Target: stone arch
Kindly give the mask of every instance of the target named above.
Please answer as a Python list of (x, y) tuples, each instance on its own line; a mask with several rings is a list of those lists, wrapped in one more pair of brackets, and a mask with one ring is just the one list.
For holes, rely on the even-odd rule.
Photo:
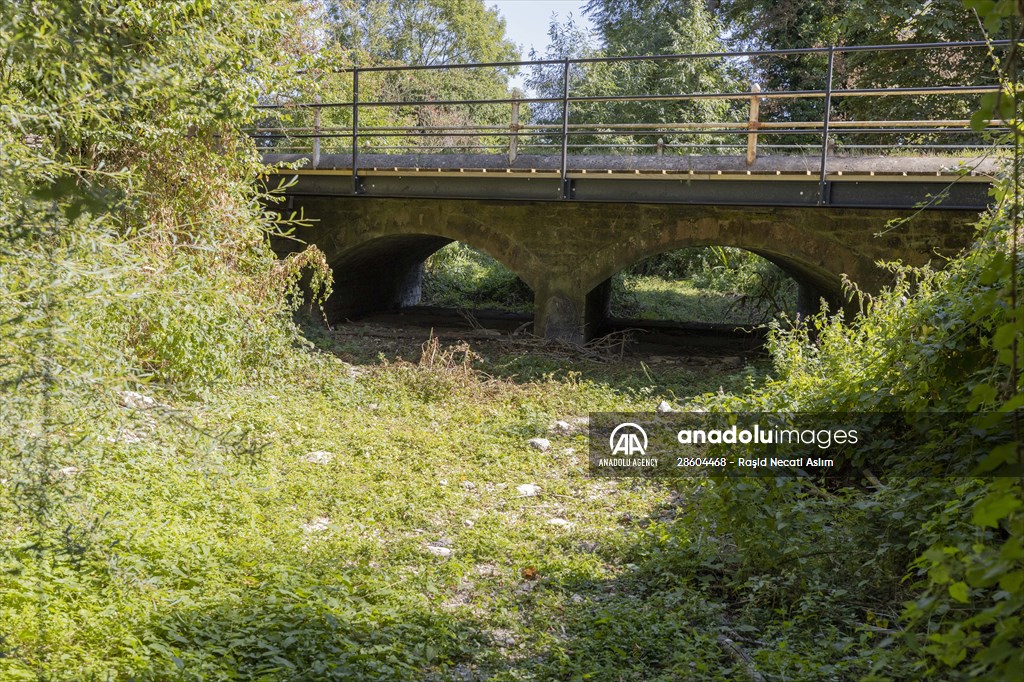
[(316, 224), (296, 230), (297, 238), (322, 248), (334, 274), (334, 293), (323, 306), (327, 317), (332, 322), (377, 311), (399, 308), (418, 302), (422, 289), (422, 264), (428, 256), (453, 241), (461, 242), (486, 254), (504, 266), (535, 290), (537, 276), (544, 272), (531, 252), (469, 211), (436, 211), (432, 205), (422, 205), (413, 210), (404, 205), (393, 206), (391, 210), (382, 210), (377, 201), (340, 201), (322, 197), (303, 197), (295, 203), (305, 216), (316, 216)]
[[(457, 241), (478, 249), (508, 268), (508, 265), (492, 255), (487, 248), (479, 248), (468, 242), (429, 234), (403, 234), (370, 238), (339, 254), (330, 264), (334, 273), (336, 292), (324, 306), (328, 319), (334, 320), (357, 316), (367, 313), (410, 306), (419, 303), (422, 297), (423, 275), (423, 264), (428, 257), (445, 246)], [(509, 267), (519, 278), (524, 278)]]
[(656, 233), (646, 240), (644, 235), (595, 250), (594, 265), (580, 282), (582, 289), (589, 291), (619, 272), (649, 257), (682, 248), (717, 246), (735, 247), (752, 252), (774, 263), (799, 282), (807, 282), (824, 291), (840, 294), (842, 274), (868, 274), (875, 263), (862, 257), (830, 238), (812, 230), (807, 230), (788, 239), (774, 240), (770, 238), (750, 239), (744, 234), (733, 235), (726, 233), (709, 235), (705, 232), (682, 229), (673, 234)]
[(589, 331), (597, 328), (608, 313), (612, 276), (649, 257), (686, 247), (725, 246), (747, 250), (775, 264), (798, 283), (799, 290), (798, 308), (805, 314), (817, 311), (823, 298), (833, 311), (844, 304), (842, 280), (844, 274), (870, 288), (877, 287), (883, 274), (876, 266), (874, 258), (837, 239), (821, 221), (828, 217), (819, 213), (818, 220), (803, 224), (781, 221), (775, 211), (770, 222), (758, 220), (756, 211), (741, 220), (724, 217), (669, 220), (658, 220), (630, 233), (626, 239), (594, 249), (591, 268), (580, 274), (579, 286), (586, 296), (585, 326)]

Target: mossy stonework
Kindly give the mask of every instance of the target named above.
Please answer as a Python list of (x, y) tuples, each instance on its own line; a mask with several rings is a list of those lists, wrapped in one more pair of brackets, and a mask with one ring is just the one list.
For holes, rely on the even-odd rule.
[[(535, 293), (535, 331), (538, 335), (575, 341), (585, 340), (606, 312), (609, 289), (604, 283), (618, 272), (651, 255), (691, 246), (728, 246), (747, 249), (777, 264), (801, 285), (801, 305), (808, 311), (824, 298), (833, 309), (842, 304), (841, 280), (845, 275), (869, 292), (887, 283), (889, 275), (877, 262), (897, 260), (917, 266), (956, 253), (971, 241), (976, 212), (955, 210), (919, 211), (814, 207), (763, 207), (462, 199), (292, 196), (289, 203), (313, 223), (297, 232), (300, 239), (320, 246), (334, 270), (335, 293), (324, 308), (332, 321), (415, 303), (419, 296), (423, 259), (450, 241), (460, 241), (488, 254), (517, 274)], [(280, 240), (274, 248), (285, 252), (293, 242)], [(913, 217), (890, 230), (890, 220)]]

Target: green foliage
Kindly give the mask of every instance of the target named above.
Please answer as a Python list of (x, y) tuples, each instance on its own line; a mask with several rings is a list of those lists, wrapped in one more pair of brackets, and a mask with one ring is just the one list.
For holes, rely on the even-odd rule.
[(521, 312), (532, 311), (533, 295), (529, 287), (513, 273), (492, 258), (481, 252), (463, 244), (456, 242), (444, 247), (429, 257), (424, 265), (423, 300), (425, 304), (459, 308), (483, 308)]
[(518, 57), (518, 48), (505, 36), (505, 23), (495, 8), (488, 8), (482, 0), (392, 0), (385, 2), (370, 0), (330, 0), (327, 4), (327, 15), (338, 43), (373, 59), (411, 65), (426, 65), (512, 61)]
[[(709, 635), (691, 632), (681, 614), (713, 632), (713, 609), (676, 591), (651, 613), (639, 581), (617, 579), (644, 533), (638, 526), (607, 534), (606, 526), (625, 512), (641, 519), (665, 491), (579, 476), (584, 433), (548, 434), (551, 421), (599, 410), (637, 410), (724, 381), (679, 371), (655, 386), (629, 367), (618, 368), (625, 378), (611, 377), (603, 364), (568, 373), (563, 359), (551, 363), (544, 376), (522, 365), (524, 358), (498, 356), (466, 366), (464, 349), (429, 347), (419, 363), (378, 361), (369, 366), (350, 366), (325, 353), (294, 356), (271, 377), (219, 388), (193, 401), (173, 394), (151, 406), (139, 401), (55, 404), (53, 419), (74, 424), (65, 462), (51, 440), (51, 483), (74, 502), (52, 509), (56, 528), (41, 559), (34, 554), (39, 528), (19, 515), (11, 461), (0, 459), (0, 677), (176, 679), (269, 679), (408, 680), (449, 679), (469, 664), (484, 677), (513, 676), (518, 669), (547, 680), (560, 669), (600, 675), (616, 666), (614, 651), (599, 652), (619, 634), (632, 645), (657, 647), (658, 655), (634, 662), (636, 674), (652, 680), (679, 645), (705, 669), (714, 669), (719, 652), (700, 648)], [(539, 454), (524, 442), (540, 434), (552, 438), (553, 451)], [(542, 486), (543, 496), (523, 499), (515, 488), (526, 481)], [(512, 633), (514, 648), (497, 648), (492, 638), (500, 630)], [(531, 565), (543, 576), (524, 589), (521, 571)], [(451, 557), (434, 556), (427, 543), (448, 541)], [(571, 530), (547, 523), (555, 515), (572, 520)], [(683, 644), (660, 637), (667, 629), (687, 638)], [(674, 668), (684, 671), (692, 659), (676, 656)], [(594, 659), (573, 657), (573, 650), (594, 652)], [(572, 639), (551, 637), (563, 625)], [(376, 354), (380, 346), (369, 340), (364, 351)]]
[[(248, 1), (142, 2), (117, 3), (46, 0), (0, 4), (0, 335), (0, 561), (3, 598), (0, 602), (0, 668), (4, 677), (92, 677), (71, 663), (77, 643), (108, 640), (137, 657), (146, 650), (139, 640), (117, 641), (119, 616), (131, 623), (138, 610), (128, 607), (116, 617), (94, 613), (97, 625), (75, 620), (119, 579), (109, 571), (121, 556), (116, 533), (104, 527), (104, 496), (84, 495), (75, 476), (109, 464), (112, 452), (139, 439), (138, 433), (177, 419), (168, 409), (142, 414), (157, 402), (125, 389), (141, 387), (162, 399), (178, 399), (284, 370), (295, 361), (293, 350), (301, 342), (290, 320), (292, 293), (303, 263), (316, 269), (313, 279), (326, 286), (323, 256), (314, 250), (281, 264), (267, 247), (267, 233), (282, 228), (257, 192), (259, 157), (239, 127), (254, 120), (255, 84), (280, 77), (289, 69), (281, 42), (285, 3)], [(181, 447), (194, 430), (179, 423)], [(94, 676), (106, 677), (110, 669), (99, 662)]]
[(771, 262), (748, 251), (730, 247), (694, 247), (674, 250), (645, 259), (616, 276), (613, 290), (612, 311), (615, 316), (650, 319), (759, 324), (779, 314), (796, 315), (797, 283)]
[[(853, 643), (872, 654), (853, 667), (865, 679), (1012, 679), (1024, 665), (1024, 592), (1020, 589), (1024, 575), (1024, 491), (1019, 478), (978, 476), (1006, 462), (1021, 462), (1019, 422), (1006, 445), (979, 452), (978, 441), (965, 442), (934, 432), (926, 442), (906, 442), (865, 466), (885, 466), (885, 481), (880, 485), (871, 472), (850, 471), (848, 480), (834, 482), (752, 479), (718, 481), (693, 520), (725, 526), (735, 551), (716, 555), (732, 576), (722, 587), (747, 603), (758, 619), (781, 617), (817, 629), (824, 618), (835, 618), (836, 633), (828, 638), (841, 650)], [(823, 315), (795, 327), (776, 326), (770, 341), (775, 371), (762, 387), (743, 395), (707, 397), (716, 408), (741, 411), (866, 412), (894, 411), (910, 416), (923, 412), (1020, 411), (1023, 405), (1021, 379), (1024, 307), (1019, 296), (1024, 280), (1020, 254), (1020, 175), (1015, 165), (994, 188), (995, 207), (980, 219), (975, 245), (940, 271), (889, 264), (895, 283), (877, 296), (866, 296), (850, 283), (850, 296), (861, 302), (862, 314), (851, 320)], [(922, 477), (919, 467), (925, 459), (938, 456), (951, 463), (975, 463), (984, 456), (983, 470), (948, 479)], [(975, 119), (1001, 118), (1015, 128), (1019, 104), (1007, 88), (1001, 96), (986, 97)], [(998, 25), (1007, 10), (989, 3), (989, 24)], [(944, 19), (941, 13), (922, 18), (923, 23), (941, 27)], [(886, 29), (881, 16), (868, 29)], [(874, 9), (900, 14), (888, 5)], [(1019, 149), (1019, 136), (1009, 139)]]
[[(662, 487), (581, 478), (582, 433), (548, 434), (552, 419), (598, 410), (637, 410), (722, 385), (705, 403), (735, 409), (1020, 410), (1022, 364), (1019, 176), (1000, 185), (975, 247), (941, 272), (893, 266), (895, 286), (866, 302), (864, 316), (849, 324), (824, 316), (773, 335), (774, 377), (741, 397), (724, 394), (738, 380), (644, 367), (574, 371), (561, 359), (482, 358), (466, 348), (434, 349), (419, 362), (358, 367), (303, 350), (290, 318), (303, 272), (325, 292), (330, 275), (318, 250), (279, 263), (266, 248), (266, 233), (283, 228), (257, 193), (258, 156), (241, 128), (256, 121), (254, 91), (285, 100), (346, 90), (327, 68), (344, 51), (286, 31), (285, 15), (308, 5), (250, 0), (132, 1), (15, 0), (0, 5), (0, 673), (4, 679), (445, 679), (476, 671), (493, 678), (735, 679), (744, 672), (719, 635), (750, 640), (756, 666), (779, 679), (1009, 679), (1022, 665), (1022, 495), (1020, 479), (887, 477), (884, 486), (866, 485), (854, 471), (848, 485), (825, 489), (815, 481), (686, 482), (667, 506)], [(428, 287), (479, 279), (504, 303), (523, 287), (475, 251), (451, 247), (428, 265)], [(367, 96), (505, 90), (501, 74), (477, 81), (367, 80)], [(746, 267), (725, 250), (716, 252), (724, 283), (741, 277)], [(986, 100), (983, 112), (1017, 120), (1008, 94)], [(990, 27), (1009, 14), (1008, 3), (974, 3)], [(954, 458), (978, 455), (955, 440), (927, 443)], [(721, 72), (665, 73), (688, 87)], [(523, 441), (551, 434), (553, 450), (537, 454)], [(987, 455), (990, 467), (1021, 455), (1006, 446)], [(543, 495), (523, 498), (512, 491), (523, 482), (538, 482)], [(690, 255), (656, 265), (667, 273), (697, 260)], [(291, 78), (294, 65), (317, 66), (315, 77)]]
[[(317, 127), (325, 133), (321, 148), (322, 153), (350, 153), (351, 107), (320, 108), (318, 121), (314, 108), (288, 108), (293, 104), (352, 102), (355, 82), (351, 71), (338, 71), (355, 66), (363, 67), (505, 62), (518, 60), (518, 48), (505, 37), (504, 20), (481, 0), (427, 0), (403, 1), (334, 0), (306, 5), (299, 30), (319, 37), (301, 48), (304, 79), (265, 91), (263, 102), (287, 107), (266, 112), (259, 126), (272, 131), (281, 127), (304, 129), (303, 135)], [(415, 103), (401, 107), (366, 107), (360, 109), (361, 151), (401, 153), (461, 151), (476, 152), (481, 147), (507, 147), (507, 141), (488, 135), (467, 134), (458, 128), (476, 125), (509, 125), (511, 112), (509, 105), (446, 105), (433, 103), (439, 100), (481, 100), (509, 98), (508, 78), (516, 72), (512, 67), (487, 67), (451, 70), (361, 71), (359, 82), (359, 102), (408, 101)], [(312, 148), (311, 136), (288, 139), (267, 139), (263, 144), (287, 152), (309, 152)], [(427, 128), (433, 135), (397, 133), (395, 127)], [(387, 129), (370, 134), (370, 128)]]
[[(845, 625), (870, 623), (869, 614), (885, 613), (887, 603), (906, 602), (901, 618), (906, 630), (877, 643), (881, 655), (872, 668), (878, 679), (898, 679), (907, 675), (948, 679), (1004, 679), (1024, 661), (1024, 631), (1018, 614), (1024, 603), (1020, 589), (1022, 528), (1020, 479), (1009, 478), (922, 479), (919, 468), (923, 459), (940, 453), (951, 461), (977, 462), (977, 444), (933, 437), (933, 442), (907, 444), (908, 449), (873, 460), (889, 473), (885, 488), (850, 485), (823, 494), (813, 483), (788, 481), (724, 481), (715, 488), (720, 516), (737, 548), (737, 591), (749, 590), (751, 580), (771, 580), (775, 587), (765, 595), (789, 615), (805, 599), (816, 601), (841, 590), (837, 610), (854, 608)], [(1015, 235), (1012, 204), (1004, 203), (981, 221), (975, 246), (940, 271), (892, 265), (897, 283), (876, 297), (864, 297), (864, 314), (850, 321), (823, 315), (795, 328), (776, 327), (770, 340), (775, 374), (759, 391), (713, 400), (719, 408), (741, 411), (868, 412), (894, 411), (912, 414), (924, 411), (1020, 410), (1021, 305), (1010, 293), (1024, 281), (1024, 269), (1010, 270)], [(779, 581), (780, 568), (799, 560), (799, 577), (815, 576), (820, 586)], [(990, 466), (1020, 457), (1019, 438), (988, 456)], [(893, 623), (898, 615), (890, 611), (885, 620)]]
[[(699, 3), (686, 3), (681, 9), (664, 16), (652, 9), (651, 15), (641, 13), (625, 24), (597, 21), (599, 46), (570, 18), (563, 23), (553, 20), (549, 29), (551, 44), (544, 56), (533, 54), (533, 58), (556, 59), (647, 54), (703, 53), (721, 51), (721, 24)], [(575, 64), (570, 69), (569, 89), (574, 96), (614, 95), (619, 96), (729, 91), (737, 88), (738, 72), (722, 59), (703, 59)], [(729, 101), (698, 99), (683, 101), (647, 102), (586, 102), (574, 104), (568, 114), (573, 124), (610, 125), (633, 124), (641, 130), (678, 122), (721, 122), (737, 120), (741, 113)], [(618, 134), (573, 135), (573, 153), (652, 153), (660, 137), (668, 146), (710, 143), (714, 136), (666, 133), (647, 135), (624, 133)], [(525, 83), (541, 97), (561, 97), (565, 69), (557, 65), (535, 65)], [(561, 120), (561, 104), (538, 104), (533, 113), (537, 123), (556, 124)], [(626, 150), (605, 145), (628, 145)], [(610, 3), (611, 8), (618, 8), (619, 3)]]
[[(751, 49), (794, 49), (812, 47), (922, 43), (983, 40), (985, 36), (973, 11), (958, 0), (875, 2), (867, 0), (830, 0), (821, 3), (804, 0), (726, 0), (718, 5), (722, 20), (731, 30), (733, 46)], [(989, 54), (985, 48), (876, 53), (862, 52), (836, 53), (833, 85), (837, 88), (872, 88), (958, 86), (986, 83)], [(912, 96), (836, 98), (832, 103), (834, 120), (887, 121), (929, 118), (938, 110), (945, 118), (968, 118), (975, 105), (970, 96)], [(758, 57), (751, 60), (752, 78), (770, 90), (809, 90), (825, 88), (827, 71), (827, 54)], [(800, 99), (793, 101), (766, 101), (761, 109), (766, 117), (777, 120), (814, 121), (823, 118), (823, 102), (819, 99)], [(838, 143), (894, 145), (927, 140), (919, 134), (839, 136)], [(984, 144), (978, 136), (949, 136), (926, 138), (931, 142)], [(1002, 22), (996, 18), (990, 30), (994, 35), (1002, 28)], [(783, 142), (796, 142), (794, 136), (778, 137)]]

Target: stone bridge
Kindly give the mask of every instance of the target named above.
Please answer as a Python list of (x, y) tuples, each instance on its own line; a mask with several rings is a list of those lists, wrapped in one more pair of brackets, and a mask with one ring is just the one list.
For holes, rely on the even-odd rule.
[[(801, 310), (811, 312), (824, 300), (833, 309), (843, 305), (841, 279), (845, 275), (870, 292), (886, 284), (889, 275), (876, 262), (893, 259), (917, 266), (960, 251), (973, 237), (972, 223), (987, 203), (989, 161), (906, 157), (831, 159), (828, 175), (817, 176), (814, 159), (763, 157), (751, 166), (721, 158), (677, 157), (588, 157), (571, 163), (568, 173), (549, 159), (520, 157), (513, 166), (504, 158), (435, 155), (430, 158), (363, 157), (358, 174), (345, 167), (345, 157), (322, 157), (312, 169), (308, 157), (266, 156), (266, 162), (301, 162), (299, 170), (279, 170), (267, 180), (270, 187), (293, 178), (285, 192), (287, 211), (300, 211), (312, 226), (299, 229), (296, 236), (323, 249), (334, 272), (334, 294), (324, 307), (331, 322), (415, 304), (420, 298), (423, 260), (450, 241), (459, 241), (490, 255), (520, 277), (535, 293), (535, 334), (580, 342), (589, 337), (609, 311), (611, 276), (647, 257), (686, 246), (729, 246), (749, 250), (778, 265), (799, 284)], [(273, 245), (280, 253), (289, 250), (295, 242), (280, 240)]]

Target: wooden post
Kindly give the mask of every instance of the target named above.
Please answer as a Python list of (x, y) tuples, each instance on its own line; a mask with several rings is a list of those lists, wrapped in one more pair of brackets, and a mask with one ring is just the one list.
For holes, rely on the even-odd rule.
[[(312, 162), (312, 168), (317, 169), (320, 161), (321, 145), (320, 133), (321, 123), (321, 107), (317, 106), (314, 109), (314, 120), (313, 124), (315, 135), (313, 139)], [(319, 94), (315, 99), (316, 104), (320, 103)]]
[(658, 138), (656, 146), (656, 156), (662, 156), (664, 152), (665, 143), (663, 138)]
[(509, 146), (508, 156), (510, 165), (514, 164), (517, 157), (519, 122), (520, 101), (513, 101), (512, 106)]
[[(746, 164), (749, 166), (754, 163), (757, 157), (757, 130), (759, 126), (759, 104), (760, 98), (755, 94), (750, 98), (748, 128), (749, 132), (747, 142)], [(758, 93), (762, 90), (757, 83), (751, 85), (751, 92)]]

